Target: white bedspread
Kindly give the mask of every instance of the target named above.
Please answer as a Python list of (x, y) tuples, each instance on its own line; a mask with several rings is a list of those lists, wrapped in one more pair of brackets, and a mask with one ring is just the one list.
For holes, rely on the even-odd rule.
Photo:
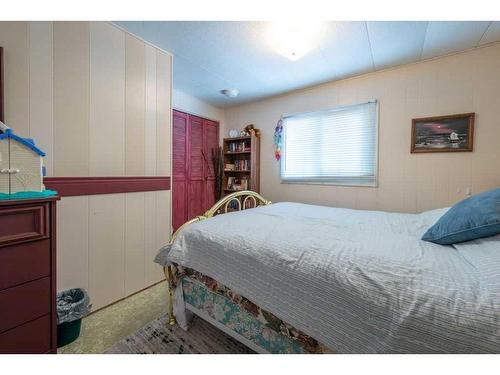
[(245, 211), (221, 215), (190, 225), (179, 234), (169, 253), (169, 260), (194, 269), (215, 279), (334, 350), (346, 353), (496, 352), (500, 354), (500, 247), (491, 244), (476, 257), (472, 248), (464, 257), (464, 249), (458, 250), (451, 246), (441, 246), (419, 240), (421, 236), (447, 209), (436, 210), (416, 215), (332, 208), (292, 203), (280, 203)]

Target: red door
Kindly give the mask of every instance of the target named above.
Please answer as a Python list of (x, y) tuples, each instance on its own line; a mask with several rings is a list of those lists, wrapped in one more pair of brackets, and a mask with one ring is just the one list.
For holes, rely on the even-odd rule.
[(173, 111), (173, 127), (172, 131), (173, 141), (173, 160), (172, 183), (172, 223), (174, 231), (178, 229), (183, 223), (187, 221), (187, 189), (188, 185), (187, 174), (187, 157), (188, 135), (188, 115), (181, 112)]
[(212, 149), (219, 145), (219, 124), (214, 121), (204, 119), (178, 111), (173, 111), (173, 129), (172, 133), (173, 145), (172, 205), (172, 221), (174, 231), (178, 229), (183, 223), (204, 212), (215, 203), (215, 177), (212, 159)]
[(212, 153), (215, 148), (219, 145), (219, 123), (209, 120), (204, 120), (204, 150), (206, 169), (205, 199), (204, 206), (205, 211), (212, 207), (216, 200), (215, 193), (215, 176), (213, 163), (212, 158)]

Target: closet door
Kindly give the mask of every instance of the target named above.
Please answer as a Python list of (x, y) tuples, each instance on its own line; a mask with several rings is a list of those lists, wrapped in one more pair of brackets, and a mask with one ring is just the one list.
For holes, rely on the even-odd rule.
[(172, 224), (175, 232), (182, 224), (194, 217), (202, 214), (215, 203), (215, 176), (212, 159), (212, 150), (219, 145), (219, 123), (174, 110), (173, 115), (172, 145), (173, 153), (172, 182)]
[(203, 156), (204, 135), (203, 126), (203, 119), (196, 116), (189, 115), (189, 132), (188, 136), (189, 142), (188, 174), (189, 178), (188, 197), (188, 220), (189, 220), (204, 212), (205, 190), (205, 164)]
[(209, 120), (204, 120), (204, 124), (203, 128), (204, 132), (204, 154), (206, 158), (204, 161), (206, 166), (205, 171), (205, 178), (206, 182), (205, 187), (205, 193), (204, 210), (206, 210), (213, 206), (216, 201), (215, 192), (215, 176), (212, 158), (212, 152), (219, 144), (219, 125), (217, 122)]
[(188, 199), (188, 179), (187, 173), (188, 167), (187, 163), (188, 149), (188, 115), (177, 111), (173, 111), (173, 127), (172, 132), (173, 146), (172, 187), (172, 223), (174, 231), (178, 229), (183, 223), (187, 221), (188, 213), (188, 209), (187, 205)]

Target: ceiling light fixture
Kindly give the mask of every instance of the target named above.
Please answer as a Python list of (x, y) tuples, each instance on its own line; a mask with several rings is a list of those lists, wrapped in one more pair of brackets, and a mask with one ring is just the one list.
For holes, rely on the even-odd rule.
[(239, 90), (235, 89), (224, 89), (219, 92), (229, 98), (234, 98), (238, 96), (239, 94)]
[(267, 32), (266, 38), (273, 49), (283, 56), (293, 61), (296, 61), (317, 47), (324, 33), (324, 22), (302, 21), (290, 21), (284, 22), (280, 21), (278, 22), (272, 22)]

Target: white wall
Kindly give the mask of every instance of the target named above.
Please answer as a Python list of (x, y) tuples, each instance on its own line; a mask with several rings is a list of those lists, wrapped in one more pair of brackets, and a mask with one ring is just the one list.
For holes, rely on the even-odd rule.
[[(450, 205), (466, 197), (465, 192), (468, 187), (475, 193), (500, 186), (500, 43), (487, 47), (437, 59), (330, 83), (262, 101), (227, 109), (225, 115), (224, 135), (231, 128), (240, 128), (245, 124), (252, 123), (262, 130), (261, 159), (261, 194), (273, 201), (298, 201), (330, 206), (410, 212), (417, 212)], [(379, 179), (379, 188), (314, 185), (280, 184), (279, 164), (273, 157), (273, 132), (279, 117), (284, 114), (307, 112), (364, 102), (374, 99), (380, 100)], [(461, 113), (476, 112), (476, 127), (473, 153), (410, 154), (411, 118)]]
[[(5, 69), (5, 121), (19, 135), (32, 137), (47, 154), (46, 161), (48, 176), (171, 176), (171, 76), (172, 56), (127, 33), (110, 23), (102, 22), (0, 22), (0, 45), (4, 47)], [(58, 202), (58, 289), (81, 287), (89, 290), (94, 308), (100, 308), (163, 279), (161, 267), (153, 263), (154, 256), (159, 248), (168, 242), (170, 233), (170, 190), (136, 193), (67, 197)]]
[(224, 122), (225, 113), (224, 109), (216, 107), (205, 102), (197, 98), (182, 91), (174, 89), (173, 92), (173, 108), (177, 110), (199, 116), (205, 118), (220, 122), (221, 130)]

